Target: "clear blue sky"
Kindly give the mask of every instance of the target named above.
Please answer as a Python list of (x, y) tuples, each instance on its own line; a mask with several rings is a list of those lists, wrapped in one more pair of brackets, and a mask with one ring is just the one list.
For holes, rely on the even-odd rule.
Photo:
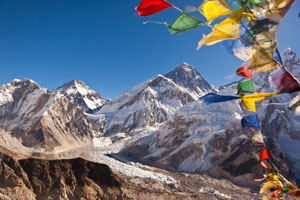
[[(192, 65), (212, 84), (218, 86), (233, 81), (223, 78), (233, 73), (242, 62), (238, 59), (228, 54), (221, 43), (210, 47), (204, 47), (196, 52), (196, 47), (203, 34), (209, 33), (209, 28), (203, 27), (177, 35), (171, 35), (163, 25), (151, 24), (143, 25), (143, 21), (150, 20), (165, 21), (172, 23), (180, 13), (174, 9), (170, 8), (156, 15), (148, 17), (139, 17), (133, 8), (139, 4), (140, 0), (6, 0), (0, 0), (0, 85), (10, 82), (13, 78), (30, 78), (36, 81), (40, 86), (53, 89), (72, 79), (78, 79), (83, 81), (102, 96), (112, 98), (133, 86), (160, 73), (164, 74), (177, 66), (182, 62), (186, 62)], [(279, 29), (278, 40), (280, 50), (290, 47), (300, 56), (300, 19), (297, 15), (300, 11), (300, 2), (297, 1), (283, 21)], [(203, 1), (187, 0), (168, 0), (182, 9), (186, 5), (198, 5)], [(193, 14), (202, 19), (199, 13)]]

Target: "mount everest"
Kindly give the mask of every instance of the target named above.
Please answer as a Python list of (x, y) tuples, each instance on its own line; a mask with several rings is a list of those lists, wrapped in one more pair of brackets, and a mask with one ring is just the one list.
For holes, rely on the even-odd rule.
[[(284, 103), (289, 102), (295, 94), (275, 97), (257, 103), (259, 117), (262, 127), (261, 132), (249, 128), (243, 129), (240, 124), (243, 113), (238, 101), (234, 101), (210, 105), (206, 105), (198, 99), (209, 92), (215, 92), (221, 94), (236, 94), (236, 83), (231, 84), (217, 88), (211, 85), (191, 66), (183, 62), (179, 67), (163, 75), (158, 75), (126, 91), (112, 100), (105, 99), (89, 88), (82, 81), (74, 80), (52, 91), (42, 88), (36, 83), (30, 79), (14, 80), (0, 88), (0, 145), (22, 158), (33, 157), (46, 158), (55, 154), (61, 154), (60, 158), (81, 157), (93, 162), (107, 164), (112, 170), (125, 176), (147, 178), (168, 184), (180, 185), (176, 179), (169, 174), (153, 172), (154, 167), (174, 172), (184, 172), (209, 175), (214, 178), (224, 179), (240, 186), (251, 188), (257, 191), (259, 184), (252, 180), (262, 175), (266, 171), (259, 165), (259, 152), (265, 144), (270, 151), (272, 159), (279, 168), (281, 173), (291, 180), (295, 178), (299, 179), (300, 167), (299, 117), (288, 111)], [(284, 65), (300, 80), (300, 61), (292, 50), (288, 49), (283, 53)], [(272, 90), (268, 83), (265, 74), (256, 74), (254, 82), (257, 91)]]

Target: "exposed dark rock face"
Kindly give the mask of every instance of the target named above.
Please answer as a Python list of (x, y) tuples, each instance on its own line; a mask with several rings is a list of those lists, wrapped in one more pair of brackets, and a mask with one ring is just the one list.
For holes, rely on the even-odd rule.
[(173, 70), (163, 75), (166, 77), (172, 80), (177, 84), (183, 87), (188, 89), (191, 93), (197, 96), (202, 96), (207, 93), (212, 92), (216, 92), (216, 88), (209, 84), (200, 74), (193, 66), (189, 65), (186, 63), (182, 63), (181, 65), (177, 67)]
[[(51, 160), (27, 159), (18, 161), (7, 155), (0, 153), (0, 193), (1, 193), (13, 199), (75, 199), (125, 199), (121, 191), (122, 180), (110, 170), (110, 168), (106, 165), (87, 161), (80, 158), (64, 160)], [(19, 192), (23, 192), (26, 196), (15, 198), (15, 195), (21, 195), (10, 193), (12, 188)]]

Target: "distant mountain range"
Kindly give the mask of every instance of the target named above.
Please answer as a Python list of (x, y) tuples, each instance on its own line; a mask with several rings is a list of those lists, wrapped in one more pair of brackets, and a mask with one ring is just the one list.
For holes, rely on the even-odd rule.
[[(130, 172), (130, 161), (138, 161), (145, 165), (166, 169), (173, 172), (201, 173), (217, 178), (222, 178), (244, 187), (248, 187), (257, 190), (260, 185), (252, 180), (261, 176), (266, 171), (259, 163), (259, 154), (264, 145), (266, 145), (275, 164), (286, 177), (293, 181), (294, 177), (300, 180), (300, 118), (286, 109), (287, 104), (295, 94), (275, 97), (257, 103), (257, 107), (262, 130), (258, 131), (250, 128), (241, 128), (240, 121), (244, 112), (238, 101), (206, 105), (198, 98), (210, 92), (221, 94), (236, 94), (237, 83), (232, 83), (218, 88), (208, 83), (195, 68), (185, 62), (173, 70), (163, 75), (158, 75), (126, 91), (114, 99), (110, 100), (102, 97), (79, 80), (73, 80), (52, 91), (42, 88), (36, 83), (30, 79), (16, 80), (0, 87), (0, 144), (3, 148), (18, 154), (19, 158), (35, 157), (48, 158), (57, 154), (61, 158), (79, 156), (88, 160), (107, 164), (113, 169), (125, 174)], [(283, 54), (284, 65), (300, 80), (300, 61), (291, 49), (287, 49)], [(253, 74), (256, 92), (272, 91), (267, 78), (270, 72)], [(127, 169), (121, 171), (121, 165)]]

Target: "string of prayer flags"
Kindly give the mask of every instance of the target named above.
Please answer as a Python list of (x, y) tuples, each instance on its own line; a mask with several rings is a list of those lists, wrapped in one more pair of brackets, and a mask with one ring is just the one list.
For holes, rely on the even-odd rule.
[(267, 163), (262, 162), (267, 159), (270, 159), (270, 157), (267, 151), (266, 147), (264, 147), (260, 154), (260, 161), (259, 161), (262, 166), (267, 169), (273, 169), (273, 167), (266, 164)]
[(139, 6), (135, 8), (135, 9), (141, 17), (142, 16), (149, 16), (157, 13), (166, 9), (170, 7), (173, 7), (173, 5), (163, 0), (142, 0)]
[(204, 2), (200, 5), (199, 9), (198, 9), (203, 16), (207, 19), (209, 25), (212, 21), (217, 18), (224, 15), (233, 14), (233, 12), (228, 5), (225, 0), (204, 0)]
[(279, 23), (270, 19), (264, 18), (266, 19), (256, 20), (251, 20), (248, 25), (244, 25), (241, 29), (241, 34), (240, 38), (242, 42), (245, 46), (253, 45), (257, 43), (263, 42), (266, 40), (270, 40), (274, 38), (274, 36), (270, 36), (268, 32), (273, 27)]
[(250, 78), (250, 80), (247, 80), (239, 82), (237, 86), (238, 92), (238, 94), (251, 93), (255, 92), (253, 90), (253, 82)]
[(248, 115), (243, 117), (241, 121), (241, 125), (243, 128), (248, 127), (253, 127), (259, 129), (260, 127), (257, 115), (255, 114), (251, 114), (253, 115)]
[(274, 42), (276, 42), (277, 38), (277, 30), (279, 25), (291, 6), (295, 1), (296, 0), (283, 0), (285, 1), (277, 2), (278, 3), (280, 4), (276, 5), (276, 2), (274, 2), (273, 5), (276, 6), (280, 5), (279, 7), (281, 8), (277, 9), (277, 7), (274, 12), (265, 15), (263, 20), (264, 20), (269, 23), (266, 27), (268, 27), (268, 29), (260, 34), (259, 34), (262, 39), (256, 38), (258, 40), (263, 40), (266, 38), (273, 41)]
[(238, 69), (237, 68), (236, 75), (247, 78), (252, 78), (252, 71), (250, 70), (248, 70), (249, 63), (247, 62), (245, 63), (240, 67)]
[(250, 111), (255, 112), (256, 112), (256, 104), (255, 106), (256, 101), (259, 101), (265, 99), (265, 98), (278, 95), (279, 94), (273, 93), (255, 93), (257, 94), (246, 95), (241, 98), (242, 103), (243, 107)]
[(243, 4), (245, 5), (241, 8), (235, 13), (230, 17), (224, 20), (220, 23), (214, 26), (211, 33), (210, 32), (207, 36), (203, 36), (202, 40), (199, 41), (197, 49), (199, 49), (204, 45), (205, 45), (209, 46), (224, 40), (231, 39), (238, 39), (238, 38), (240, 34), (240, 30), (242, 15), (244, 11), (246, 4)]
[(270, 197), (266, 197), (262, 198), (265, 200), (267, 199), (271, 200), (280, 199), (282, 200), (283, 198), (283, 185), (281, 181), (279, 179), (276, 172), (272, 172), (267, 174), (266, 177), (267, 182), (265, 182), (262, 186), (260, 190), (260, 193), (265, 194), (271, 193), (271, 195)]
[(238, 96), (232, 96), (220, 95), (213, 93), (209, 93), (199, 99), (203, 101), (207, 104), (216, 103), (222, 102), (229, 101), (237, 99), (238, 99), (242, 98)]
[(269, 75), (269, 78), (270, 86), (271, 84), (274, 88), (276, 92), (284, 93), (285, 92), (294, 92), (300, 90), (300, 85), (298, 81), (296, 79), (286, 68), (282, 67), (281, 66), (278, 70), (274, 71)]
[[(260, 155), (260, 162), (261, 164), (264, 168), (273, 170), (272, 172), (265, 174), (263, 179), (255, 179), (255, 181), (267, 181), (262, 184), (260, 191), (260, 193), (265, 194), (269, 194), (269, 196), (265, 196), (264, 195), (263, 200), (275, 200), (275, 199), (279, 200), (283, 200), (285, 196), (285, 195), (289, 194), (295, 197), (300, 197), (300, 192), (298, 188), (287, 180), (286, 178), (279, 173), (277, 173), (277, 171), (275, 167), (271, 161), (270, 162), (270, 157), (267, 151), (266, 147), (264, 147)], [(264, 162), (265, 160), (269, 160), (268, 164)]]

